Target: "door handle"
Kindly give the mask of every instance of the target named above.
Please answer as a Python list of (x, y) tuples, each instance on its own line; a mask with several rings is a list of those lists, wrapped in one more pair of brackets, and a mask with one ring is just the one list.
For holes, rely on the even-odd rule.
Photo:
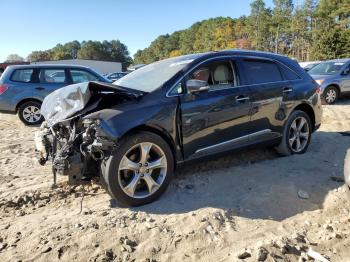
[(244, 102), (250, 99), (251, 98), (241, 95), (239, 96), (234, 97), (236, 98), (236, 101), (242, 103), (240, 102)]
[(282, 92), (287, 94), (293, 92), (293, 88), (289, 87), (286, 87), (282, 90), (284, 91)]
[(34, 89), (39, 90), (44, 90), (46, 88), (42, 87), (37, 87)]

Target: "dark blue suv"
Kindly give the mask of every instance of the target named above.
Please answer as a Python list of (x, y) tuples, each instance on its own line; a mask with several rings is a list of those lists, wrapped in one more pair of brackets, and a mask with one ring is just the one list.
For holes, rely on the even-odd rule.
[(110, 84), (92, 82), (69, 86), (47, 96), (43, 102), (42, 109), (46, 122), (35, 136), (37, 150), (41, 152), (40, 164), (44, 164), (51, 155), (54, 175), (66, 175), (70, 184), (85, 184), (89, 181), (100, 181), (112, 197), (127, 205), (137, 206), (152, 202), (164, 192), (174, 174), (175, 167), (189, 161), (247, 147), (262, 145), (275, 146), (278, 153), (282, 155), (301, 154), (305, 153), (310, 143), (312, 134), (321, 124), (322, 111), (319, 86), (296, 62), (286, 57), (268, 53), (238, 50), (225, 50), (225, 51), (196, 54), (167, 59), (147, 65)]
[(110, 83), (111, 81), (93, 70), (89, 68), (81, 66), (65, 65), (19, 65), (15, 66), (10, 66), (5, 70), (0, 79), (0, 112), (11, 113), (18, 113), (21, 121), (27, 125), (36, 125), (43, 121), (40, 111), (41, 103), (48, 94), (55, 90), (71, 84), (93, 81), (98, 81)]

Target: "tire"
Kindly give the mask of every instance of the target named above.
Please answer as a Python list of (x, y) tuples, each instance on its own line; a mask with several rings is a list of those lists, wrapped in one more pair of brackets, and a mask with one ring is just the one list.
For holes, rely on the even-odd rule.
[[(292, 112), (284, 126), (283, 131), (282, 139), (279, 145), (275, 148), (278, 153), (283, 156), (288, 156), (294, 154), (302, 154), (306, 152), (310, 143), (311, 139), (312, 127), (310, 119), (308, 115), (304, 111), (296, 110)], [(304, 119), (305, 122), (300, 131), (296, 131), (299, 129), (299, 125), (301, 125), (301, 119)], [(298, 145), (297, 141), (299, 138), (299, 143), (301, 147), (297, 149)], [(295, 122), (296, 126), (293, 126)]]
[[(171, 150), (168, 144), (159, 136), (150, 132), (138, 132), (123, 139), (115, 153), (111, 156), (101, 166), (104, 182), (107, 190), (111, 197), (124, 205), (131, 206), (139, 206), (147, 204), (154, 201), (162, 195), (172, 179), (174, 171), (174, 158)], [(150, 151), (148, 160), (142, 160), (142, 155), (147, 155), (141, 153)], [(159, 168), (151, 168), (152, 163), (160, 163)], [(135, 185), (134, 187), (130, 185)]]
[(330, 105), (333, 104), (338, 100), (339, 96), (339, 90), (334, 86), (330, 86), (326, 88), (322, 95), (322, 104)]
[(41, 103), (39, 102), (33, 101), (29, 101), (22, 104), (18, 107), (18, 115), (21, 121), (26, 125), (30, 126), (34, 125), (38, 125), (42, 123), (44, 119), (42, 115), (40, 113)]

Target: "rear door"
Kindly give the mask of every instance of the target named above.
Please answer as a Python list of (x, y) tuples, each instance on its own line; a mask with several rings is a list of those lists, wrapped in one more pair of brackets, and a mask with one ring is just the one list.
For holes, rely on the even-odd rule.
[(280, 125), (279, 115), (278, 115), (283, 104), (284, 99), (294, 94), (291, 82), (284, 79), (278, 63), (269, 59), (257, 58), (245, 58), (240, 61), (240, 68), (244, 77), (245, 84), (248, 85), (252, 92), (250, 96), (250, 100), (252, 104), (251, 116), (252, 132), (251, 140), (268, 140), (279, 136), (279, 134), (274, 132), (276, 126)]
[(69, 84), (69, 81), (67, 75), (67, 71), (63, 68), (40, 68), (38, 72), (38, 80), (39, 80), (37, 85), (34, 89), (35, 95), (35, 97), (42, 99), (41, 100), (45, 98), (45, 96), (46, 96), (52, 92)]

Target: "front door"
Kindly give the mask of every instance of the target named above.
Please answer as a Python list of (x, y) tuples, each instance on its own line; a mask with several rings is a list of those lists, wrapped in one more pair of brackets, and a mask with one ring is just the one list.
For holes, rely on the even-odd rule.
[(250, 91), (249, 87), (240, 87), (240, 81), (237, 72), (235, 62), (228, 59), (219, 59), (200, 65), (189, 74), (184, 82), (190, 79), (195, 79), (208, 82), (209, 90), (200, 92), (195, 94), (187, 93), (180, 97), (181, 101), (182, 132), (184, 153), (186, 159), (194, 158), (231, 149), (245, 145), (248, 141), (247, 135), (250, 131), (250, 115), (251, 103), (249, 99)]

